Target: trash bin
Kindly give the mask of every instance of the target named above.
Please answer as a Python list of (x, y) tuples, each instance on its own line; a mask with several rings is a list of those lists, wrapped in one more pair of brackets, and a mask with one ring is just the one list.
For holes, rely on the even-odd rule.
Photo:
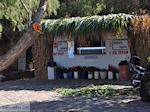
[(120, 80), (123, 81), (128, 80), (130, 77), (129, 64), (125, 59), (125, 61), (121, 61), (119, 64), (119, 68)]
[(56, 62), (48, 62), (48, 80), (52, 80), (56, 79), (55, 70), (56, 72)]

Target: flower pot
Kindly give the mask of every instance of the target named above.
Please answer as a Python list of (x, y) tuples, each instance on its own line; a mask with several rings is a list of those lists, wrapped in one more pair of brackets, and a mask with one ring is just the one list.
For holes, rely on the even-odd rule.
[(57, 72), (57, 79), (62, 79), (62, 73), (61, 72)]
[(69, 71), (68, 73), (68, 77), (69, 79), (73, 79), (73, 75), (72, 71)]
[(80, 78), (82, 79), (86, 79), (86, 72), (82, 71), (80, 74)]
[(92, 72), (88, 72), (88, 79), (92, 79), (93, 77), (93, 76)]
[(107, 71), (100, 71), (100, 75), (101, 79), (106, 79), (107, 77)]
[(108, 71), (108, 79), (113, 80), (113, 72), (112, 71)]
[(116, 79), (119, 80), (120, 78), (120, 77), (119, 73), (116, 73)]
[(74, 71), (74, 79), (79, 79), (78, 71)]
[(94, 79), (99, 79), (99, 72), (98, 71), (94, 71)]
[(68, 74), (67, 73), (63, 73), (64, 80), (65, 79), (67, 79), (68, 78)]
[(47, 67), (48, 73), (48, 80), (52, 80), (56, 79), (55, 72), (55, 68), (53, 67), (48, 67), (50, 66)]

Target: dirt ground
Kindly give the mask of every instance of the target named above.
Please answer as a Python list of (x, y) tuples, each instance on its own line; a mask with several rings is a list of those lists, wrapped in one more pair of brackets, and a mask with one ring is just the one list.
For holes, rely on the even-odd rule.
[[(113, 84), (112, 86), (116, 88), (132, 88), (130, 87), (128, 82), (121, 82), (111, 81), (91, 80), (61, 80), (53, 81), (32, 79), (28, 80), (27, 79), (25, 80), (21, 80), (5, 82), (0, 83), (0, 107), (3, 106), (10, 106), (14, 104), (26, 103), (30, 103), (30, 106), (31, 112), (150, 112), (150, 103), (144, 103), (141, 101), (139, 96), (125, 96), (105, 97), (98, 97), (94, 98), (82, 97), (63, 97), (57, 93), (51, 90), (54, 88), (61, 88), (59, 87), (68, 88), (77, 88), (86, 86), (93, 83), (94, 84), (104, 84), (108, 83)], [(117, 85), (123, 83), (125, 85)]]

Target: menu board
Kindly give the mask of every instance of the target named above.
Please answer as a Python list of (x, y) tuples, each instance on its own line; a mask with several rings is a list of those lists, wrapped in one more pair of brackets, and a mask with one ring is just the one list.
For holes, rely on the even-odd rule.
[(127, 50), (128, 48), (128, 40), (113, 40), (112, 45), (113, 50)]
[(63, 42), (58, 42), (57, 46), (58, 44), (57, 50), (60, 52), (64, 52), (68, 50), (68, 43), (65, 41), (61, 41)]

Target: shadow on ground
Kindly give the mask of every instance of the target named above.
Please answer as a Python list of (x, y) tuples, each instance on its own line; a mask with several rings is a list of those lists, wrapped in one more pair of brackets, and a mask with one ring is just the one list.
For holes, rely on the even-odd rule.
[[(60, 97), (59, 99), (55, 100), (39, 102), (28, 102), (18, 103), (10, 105), (3, 105), (6, 107), (12, 107), (12, 105), (19, 105), (25, 103), (30, 104), (30, 112), (150, 112), (150, 103), (146, 103), (142, 102), (138, 96), (117, 96), (115, 97), (101, 97), (93, 98), (81, 97), (77, 97), (71, 98), (73, 97)], [(0, 108), (1, 110), (1, 105)]]
[[(93, 98), (83, 97), (65, 97), (57, 96), (56, 93), (51, 92), (49, 93), (50, 90), (54, 88), (62, 88), (60, 87), (67, 88), (77, 88), (86, 86), (92, 84), (96, 85), (99, 84), (118, 84), (129, 85), (129, 83), (127, 82), (110, 81), (106, 80), (105, 81), (101, 80), (57, 80), (53, 81), (43, 80), (31, 79), (29, 80), (24, 80), (10, 81), (2, 83), (0, 83), (1, 99), (1, 104), (6, 105), (10, 105), (12, 103), (19, 103), (23, 102), (31, 103), (31, 112), (150, 112), (150, 104), (148, 103), (144, 103), (141, 101), (139, 96), (126, 96), (120, 95), (122, 96), (108, 97), (97, 97)], [(31, 92), (25, 91), (20, 91), (23, 90), (28, 90)]]
[(20, 80), (4, 82), (0, 83), (0, 90), (10, 91), (15, 90), (15, 91), (24, 90), (40, 91), (45, 90), (43, 91), (48, 91), (54, 88), (75, 88), (84, 87), (92, 84), (97, 85), (108, 84), (123, 85), (127, 86), (125, 85), (130, 85), (129, 82), (122, 82), (110, 80), (111, 81), (105, 80), (54, 80), (54, 81), (33, 79), (28, 79), (26, 80)]
[(77, 97), (73, 98), (69, 97), (65, 97), (60, 99), (61, 100), (46, 102), (32, 102), (31, 105), (31, 112), (150, 112), (150, 104), (148, 103), (144, 103), (138, 98), (140, 97), (126, 96), (120, 96), (115, 97), (101, 97), (95, 98)]

